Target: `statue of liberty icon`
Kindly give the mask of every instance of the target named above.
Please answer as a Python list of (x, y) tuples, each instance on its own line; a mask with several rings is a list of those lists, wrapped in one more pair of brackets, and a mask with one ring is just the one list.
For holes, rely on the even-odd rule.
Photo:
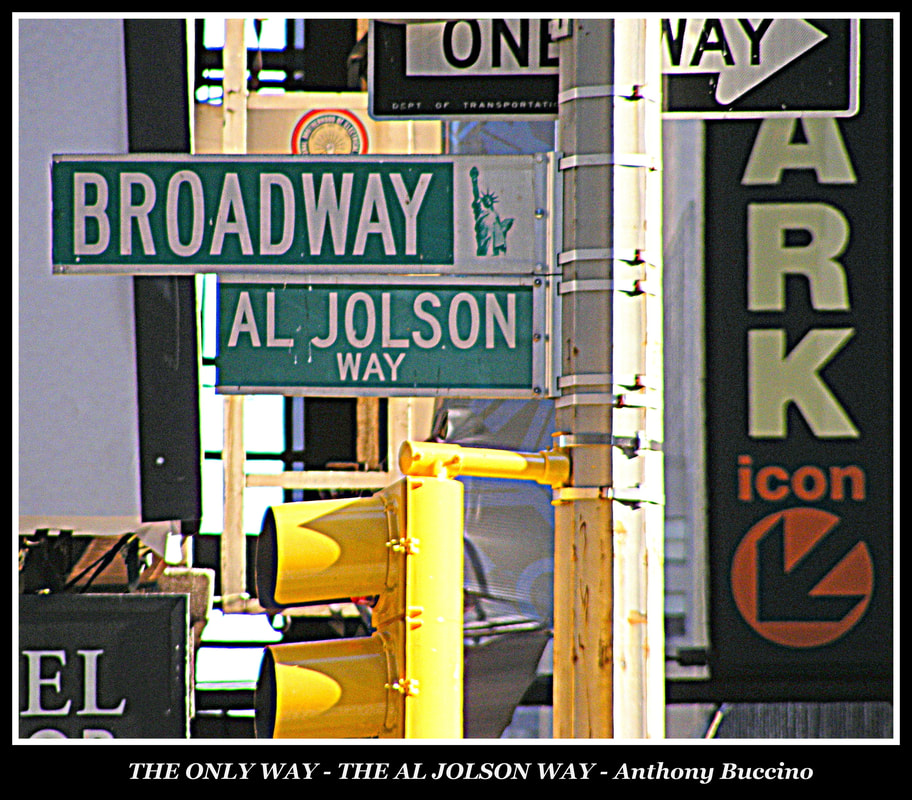
[(477, 167), (472, 167), (470, 172), (473, 188), (473, 196), (472, 209), (475, 221), (476, 254), (480, 256), (489, 255), (498, 255), (506, 253), (507, 248), (506, 237), (514, 222), (513, 218), (501, 219), (495, 208), (498, 198), (491, 192), (480, 192), (478, 185), (479, 172)]

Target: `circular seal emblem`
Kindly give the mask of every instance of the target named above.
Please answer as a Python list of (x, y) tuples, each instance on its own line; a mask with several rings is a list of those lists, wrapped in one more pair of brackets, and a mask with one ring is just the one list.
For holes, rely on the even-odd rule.
[(292, 152), (296, 154), (311, 155), (341, 155), (366, 153), (368, 145), (367, 134), (363, 124), (354, 114), (344, 110), (315, 110), (308, 113), (297, 122), (292, 137)]

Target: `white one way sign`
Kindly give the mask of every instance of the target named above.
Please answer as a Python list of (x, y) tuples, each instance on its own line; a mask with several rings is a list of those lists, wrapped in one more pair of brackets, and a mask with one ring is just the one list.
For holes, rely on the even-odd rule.
[[(661, 18), (662, 37), (663, 112), (666, 117), (762, 117), (792, 115), (843, 117), (858, 111), (858, 19), (743, 18)], [(371, 22), (369, 54), (369, 91), (372, 117), (384, 118), (556, 117), (558, 112), (559, 40), (568, 27), (546, 19), (452, 19), (423, 22)]]
[(849, 116), (858, 111), (858, 67), (857, 20), (811, 20), (792, 18), (668, 19), (662, 21), (662, 71), (665, 78), (665, 116), (772, 116), (786, 114)]
[(718, 73), (715, 95), (716, 103), (728, 105), (827, 38), (822, 31), (802, 19), (669, 19), (664, 27), (665, 45), (663, 52), (663, 74), (700, 74), (710, 72)]

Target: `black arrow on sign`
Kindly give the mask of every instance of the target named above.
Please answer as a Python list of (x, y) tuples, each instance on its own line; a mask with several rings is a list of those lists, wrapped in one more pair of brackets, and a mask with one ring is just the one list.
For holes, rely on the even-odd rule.
[(811, 596), (810, 592), (848, 553), (857, 542), (847, 542), (832, 529), (789, 570), (785, 569), (786, 516), (781, 516), (757, 544), (757, 566), (758, 620), (765, 622), (784, 621), (821, 622), (834, 622), (843, 619), (865, 595)]

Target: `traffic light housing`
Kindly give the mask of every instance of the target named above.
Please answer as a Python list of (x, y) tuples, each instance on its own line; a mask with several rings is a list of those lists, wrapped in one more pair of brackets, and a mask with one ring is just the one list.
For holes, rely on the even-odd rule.
[(374, 597), (371, 635), (346, 639), (274, 645), (266, 649), (257, 686), (256, 727), (258, 738), (462, 738), (463, 485), (447, 477), (407, 477), (370, 497), (282, 504), (269, 508), (265, 515), (257, 549), (257, 588), (260, 605), (269, 609), (358, 597)]

